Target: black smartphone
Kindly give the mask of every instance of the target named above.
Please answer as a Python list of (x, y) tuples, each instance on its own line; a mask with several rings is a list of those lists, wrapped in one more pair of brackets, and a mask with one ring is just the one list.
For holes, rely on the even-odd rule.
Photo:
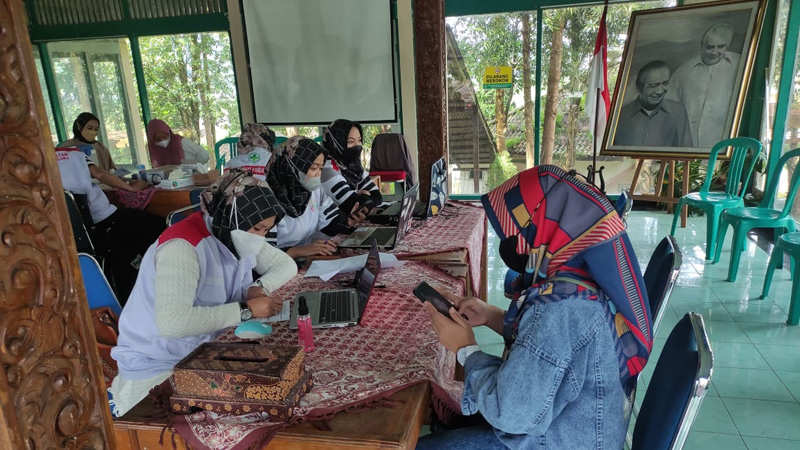
[(450, 302), (427, 283), (423, 281), (413, 290), (414, 295), (418, 297), (423, 302), (429, 302), (442, 314), (452, 320), (449, 313), (449, 308), (455, 306)]

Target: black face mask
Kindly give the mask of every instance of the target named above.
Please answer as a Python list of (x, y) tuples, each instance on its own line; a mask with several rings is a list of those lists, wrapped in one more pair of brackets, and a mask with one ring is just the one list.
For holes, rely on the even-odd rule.
[(358, 161), (362, 152), (362, 145), (355, 145), (357, 146), (348, 147), (342, 151), (343, 158), (345, 162), (350, 163)]
[(508, 268), (519, 273), (524, 273), (528, 260), (528, 255), (524, 255), (517, 253), (516, 249), (518, 244), (519, 234), (511, 236), (503, 240), (499, 245), (499, 255)]

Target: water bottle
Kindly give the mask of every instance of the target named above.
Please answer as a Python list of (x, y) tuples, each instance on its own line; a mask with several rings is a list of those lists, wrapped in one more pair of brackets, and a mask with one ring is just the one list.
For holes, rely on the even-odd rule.
[(140, 163), (137, 167), (138, 171), (138, 178), (143, 181), (147, 182), (147, 175), (145, 167), (145, 165), (141, 164)]

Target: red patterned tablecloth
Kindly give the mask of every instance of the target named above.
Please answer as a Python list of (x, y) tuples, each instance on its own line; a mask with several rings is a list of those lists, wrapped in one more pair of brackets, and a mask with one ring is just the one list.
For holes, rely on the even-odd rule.
[[(461, 281), (421, 262), (408, 261), (405, 265), (381, 271), (376, 282), (386, 287), (374, 289), (360, 325), (348, 328), (315, 330), (315, 350), (306, 355), (306, 367), (313, 373), (314, 385), (295, 409), (295, 420), (313, 420), (327, 417), (336, 412), (385, 398), (412, 385), (427, 381), (432, 382), (434, 402), (441, 402), (452, 411), (460, 411), (460, 401), (463, 383), (454, 381), (455, 357), (441, 346), (419, 301), (411, 292), (422, 279), (461, 295), (465, 289)], [(216, 450), (229, 449), (240, 450), (268, 439), (285, 424), (270, 423), (260, 414), (228, 416), (205, 412), (184, 416), (173, 416), (173, 425), (182, 437), (194, 448)], [(298, 292), (330, 288), (331, 284), (317, 279), (298, 276), (275, 294), (291, 300)], [(284, 323), (274, 324), (273, 334), (261, 341), (268, 344), (297, 345), (297, 334)], [(221, 336), (219, 340), (238, 340), (229, 329)], [(352, 279), (352, 273), (336, 277), (334, 281)]]
[[(486, 218), (484, 210), (481, 206), (449, 200), (447, 207), (439, 215), (423, 220), (413, 220), (411, 228), (404, 238), (402, 242), (389, 252), (401, 259), (411, 256), (430, 255), (461, 250), (467, 251), (472, 293), (478, 297), (481, 291), (481, 260), (485, 251), (484, 240), (486, 233)], [(343, 256), (347, 256), (352, 252), (343, 250)]]
[(143, 210), (147, 207), (155, 192), (155, 188), (149, 187), (135, 192), (118, 189), (108, 189), (104, 191), (110, 202), (116, 206), (128, 209)]

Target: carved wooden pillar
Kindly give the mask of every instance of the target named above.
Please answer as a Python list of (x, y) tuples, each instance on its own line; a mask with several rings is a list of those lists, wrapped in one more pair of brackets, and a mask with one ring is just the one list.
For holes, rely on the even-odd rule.
[(24, 6), (22, 0), (0, 0), (0, 262), (0, 415), (0, 448), (21, 449), (71, 448), (82, 449), (114, 448), (112, 425), (84, 292), (77, 257), (33, 58)]
[(446, 43), (444, 0), (414, 0), (413, 5), (416, 80), (418, 145), (419, 153), (418, 173), (420, 182), (419, 192), (422, 200), (427, 201), (430, 193), (430, 169), (433, 163), (447, 154), (447, 116), (446, 93)]

